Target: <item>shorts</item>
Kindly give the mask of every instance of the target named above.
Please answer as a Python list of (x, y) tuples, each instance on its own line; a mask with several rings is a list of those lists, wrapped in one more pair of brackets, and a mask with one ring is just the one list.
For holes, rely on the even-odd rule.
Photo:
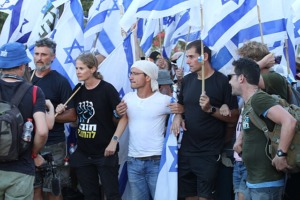
[(0, 200), (12, 200), (17, 199), (28, 200), (32, 200), (33, 198), (33, 188), (34, 176), (21, 173), (17, 172), (8, 171), (4, 171), (0, 170)]
[(194, 197), (194, 196), (206, 198), (213, 198), (215, 191), (215, 183), (221, 161), (221, 155), (201, 156), (196, 157), (194, 156), (184, 156), (180, 155), (178, 159), (178, 181), (179, 179), (178, 186), (178, 191), (179, 197), (183, 198), (188, 197)]
[[(42, 154), (46, 152), (51, 152), (53, 157), (54, 163), (56, 167), (56, 173), (57, 177), (60, 181), (60, 184), (61, 188), (66, 187), (70, 185), (69, 166), (64, 166), (64, 159), (66, 155), (66, 145), (65, 141), (60, 143), (47, 146), (44, 147), (41, 152)], [(37, 188), (42, 187), (43, 191), (46, 192), (51, 192), (52, 188), (51, 183), (52, 177), (53, 179), (53, 174), (51, 170), (51, 166), (49, 164), (47, 165), (41, 169), (36, 169), (34, 188)]]
[(249, 193), (246, 183), (247, 173), (246, 168), (243, 162), (241, 161), (235, 161), (234, 164), (233, 177), (233, 181), (234, 193), (243, 193), (244, 195), (244, 197), (246, 200), (249, 195), (248, 193)]

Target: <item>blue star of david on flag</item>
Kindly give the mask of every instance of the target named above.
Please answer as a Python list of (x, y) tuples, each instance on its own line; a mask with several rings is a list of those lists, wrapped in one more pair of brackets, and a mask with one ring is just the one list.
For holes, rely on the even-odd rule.
[(24, 18), (24, 20), (22, 24), (20, 29), (20, 33), (22, 33), (23, 26), (29, 22), (29, 21)]
[(96, 9), (98, 11), (99, 11), (101, 4), (106, 0), (100, 0), (100, 1)]
[(112, 12), (112, 11), (117, 10), (119, 10), (117, 3), (117, 0), (113, 0), (113, 6), (109, 9), (107, 11), (107, 16), (109, 17)]
[(178, 151), (178, 146), (168, 146), (169, 149), (172, 155), (174, 160), (173, 161), (169, 170), (169, 172), (178, 172), (178, 165), (177, 167), (178, 159), (177, 153)]
[[(81, 46), (77, 40), (75, 39), (73, 42), (71, 47), (63, 48), (67, 55), (67, 57), (65, 61), (65, 64), (69, 63), (73, 63), (75, 66), (75, 59), (77, 58), (73, 59), (72, 54), (73, 50), (79, 50), (81, 53), (84, 49), (84, 46)], [(76, 55), (78, 55), (77, 53)]]
[(222, 0), (222, 3), (223, 5), (231, 1), (235, 2), (237, 5), (239, 2), (239, 0)]
[(173, 22), (175, 21), (175, 16), (171, 17), (173, 16), (168, 16), (170, 17), (164, 17), (163, 20), (163, 25), (170, 26), (172, 23)]

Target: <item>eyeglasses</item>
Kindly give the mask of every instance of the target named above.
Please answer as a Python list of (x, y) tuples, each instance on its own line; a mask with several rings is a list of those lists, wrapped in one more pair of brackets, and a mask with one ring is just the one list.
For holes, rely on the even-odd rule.
[(145, 73), (141, 72), (142, 73), (134, 72), (130, 72), (129, 75), (132, 76), (136, 76), (142, 74), (147, 75)]
[(233, 74), (228, 74), (227, 76), (229, 81), (230, 80), (231, 80), (232, 77), (236, 75), (237, 76), (241, 75), (240, 74), (236, 74), (232, 73)]

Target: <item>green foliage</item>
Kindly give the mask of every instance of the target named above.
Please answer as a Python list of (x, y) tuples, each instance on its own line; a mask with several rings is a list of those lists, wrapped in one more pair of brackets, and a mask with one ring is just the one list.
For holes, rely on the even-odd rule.
[(0, 30), (2, 30), (3, 25), (8, 15), (6, 13), (0, 12)]

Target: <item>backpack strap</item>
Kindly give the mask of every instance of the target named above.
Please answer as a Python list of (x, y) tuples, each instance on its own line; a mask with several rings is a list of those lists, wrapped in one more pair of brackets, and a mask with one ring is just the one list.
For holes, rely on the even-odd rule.
[(36, 103), (37, 91), (37, 87), (35, 84), (33, 87), (33, 105), (37, 104)]
[(31, 84), (24, 82), (24, 83), (20, 85), (15, 94), (12, 98), (11, 101), (12, 104), (18, 107), (18, 106), (25, 94), (28, 90), (28, 89), (32, 87), (32, 84)]

